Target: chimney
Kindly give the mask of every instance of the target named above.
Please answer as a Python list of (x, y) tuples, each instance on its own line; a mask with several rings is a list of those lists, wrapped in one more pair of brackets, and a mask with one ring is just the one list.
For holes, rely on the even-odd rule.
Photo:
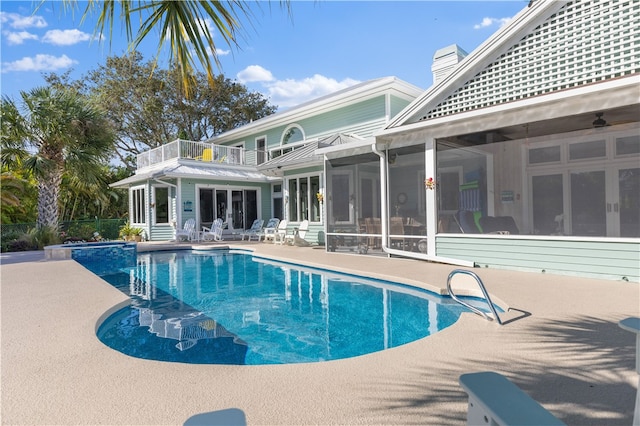
[(433, 75), (433, 83), (434, 85), (445, 79), (448, 74), (469, 54), (457, 45), (453, 44), (436, 51), (433, 58), (433, 62), (431, 68)]

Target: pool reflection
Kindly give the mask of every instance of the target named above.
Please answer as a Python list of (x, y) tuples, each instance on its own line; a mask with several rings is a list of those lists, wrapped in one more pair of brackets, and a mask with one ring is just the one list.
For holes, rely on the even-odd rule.
[(104, 343), (126, 354), (143, 358), (196, 363), (259, 364), (314, 362), (357, 356), (405, 344), (436, 332), (454, 323), (462, 311), (461, 307), (433, 294), (409, 287), (256, 258), (246, 254), (217, 251), (213, 252), (166, 252), (138, 254), (137, 267), (102, 277), (133, 298), (131, 306), (115, 314), (100, 327), (99, 336)]

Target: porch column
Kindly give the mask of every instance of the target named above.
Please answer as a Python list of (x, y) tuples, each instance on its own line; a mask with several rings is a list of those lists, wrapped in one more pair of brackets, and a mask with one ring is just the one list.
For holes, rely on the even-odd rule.
[[(436, 256), (436, 238), (435, 240), (437, 229), (437, 192), (436, 188), (432, 189), (427, 189), (426, 186), (422, 189), (426, 192), (425, 196), (426, 204), (426, 222), (427, 244), (427, 253), (431, 256)], [(434, 137), (428, 137), (425, 142), (425, 179), (433, 178), (437, 182), (436, 159), (435, 149), (436, 145)]]

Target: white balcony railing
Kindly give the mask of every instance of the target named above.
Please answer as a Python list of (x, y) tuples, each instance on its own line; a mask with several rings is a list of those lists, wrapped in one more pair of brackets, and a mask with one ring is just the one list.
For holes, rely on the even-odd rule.
[(142, 153), (137, 155), (137, 169), (141, 169), (147, 167), (175, 158), (184, 159), (188, 159), (210, 163), (214, 163), (236, 165), (257, 165), (263, 163), (267, 158), (267, 153), (263, 151), (252, 151), (237, 147), (229, 147), (208, 143), (191, 141), (178, 139), (174, 141)]

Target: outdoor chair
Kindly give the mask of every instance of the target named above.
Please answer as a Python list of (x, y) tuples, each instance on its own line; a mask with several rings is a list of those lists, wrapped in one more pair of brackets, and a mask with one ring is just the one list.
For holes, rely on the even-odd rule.
[(212, 224), (211, 228), (206, 227), (202, 226), (202, 241), (222, 241), (223, 222), (222, 219), (218, 218)]
[(267, 236), (267, 235), (272, 234), (276, 231), (277, 227), (279, 226), (280, 220), (279, 218), (272, 218), (267, 221), (267, 223), (263, 229), (258, 232), (258, 242), (262, 239), (266, 240)]
[(405, 234), (403, 219), (402, 217), (391, 217), (390, 220), (390, 238), (389, 236), (390, 245), (396, 248), (404, 249), (405, 243), (404, 237), (397, 237)]
[(186, 220), (182, 229), (177, 229), (175, 235), (176, 241), (180, 241), (184, 237), (188, 241), (195, 239), (195, 218)]
[(265, 234), (264, 238), (264, 242), (271, 241), (275, 244), (283, 244), (287, 231), (287, 227), (288, 223), (287, 220), (281, 220), (278, 225), (274, 232), (268, 233)]
[(250, 229), (246, 230), (245, 231), (240, 233), (242, 240), (244, 241), (246, 235), (248, 241), (251, 241), (251, 238), (255, 236), (257, 240), (258, 238), (258, 234), (262, 229), (264, 224), (264, 220), (262, 219), (255, 219)]
[(467, 210), (460, 210), (455, 214), (454, 219), (459, 228), (462, 233), (473, 234), (478, 234), (482, 233), (479, 228), (475, 220), (475, 216), (474, 212)]
[(293, 245), (303, 246), (310, 245), (305, 239), (306, 233), (308, 232), (309, 222), (308, 220), (303, 220), (300, 224), (300, 226), (293, 229), (293, 233), (285, 235), (284, 240), (285, 243)]

